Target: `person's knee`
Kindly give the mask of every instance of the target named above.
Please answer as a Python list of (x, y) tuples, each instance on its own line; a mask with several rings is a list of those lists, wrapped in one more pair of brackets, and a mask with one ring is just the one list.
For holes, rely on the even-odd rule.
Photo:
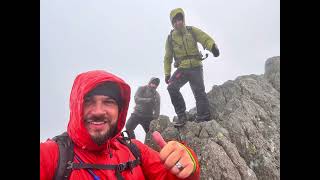
[(200, 85), (192, 85), (192, 88), (193, 90), (196, 94), (205, 93), (205, 89), (204, 86)]
[(205, 94), (204, 90), (197, 90), (197, 92), (196, 90), (194, 94), (195, 98), (196, 99), (202, 99), (206, 98), (206, 92)]

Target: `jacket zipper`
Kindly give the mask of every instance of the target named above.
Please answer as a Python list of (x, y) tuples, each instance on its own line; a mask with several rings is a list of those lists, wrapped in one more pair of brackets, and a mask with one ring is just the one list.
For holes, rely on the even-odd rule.
[[(183, 39), (184, 35), (183, 33), (182, 35), (182, 40), (184, 48), (186, 52), (187, 56), (189, 56), (186, 49), (184, 41), (184, 37)], [(191, 59), (189, 60), (190, 68), (192, 68), (192, 66)]]

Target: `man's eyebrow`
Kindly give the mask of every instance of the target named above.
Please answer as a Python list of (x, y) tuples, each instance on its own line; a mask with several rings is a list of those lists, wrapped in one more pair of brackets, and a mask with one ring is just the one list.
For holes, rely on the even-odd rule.
[(106, 101), (107, 100), (117, 101), (113, 98), (111, 97), (106, 97)]

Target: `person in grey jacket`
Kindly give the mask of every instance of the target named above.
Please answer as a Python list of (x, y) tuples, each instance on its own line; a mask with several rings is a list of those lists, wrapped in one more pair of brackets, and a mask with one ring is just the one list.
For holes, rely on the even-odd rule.
[(130, 138), (135, 139), (135, 135), (134, 131), (137, 125), (140, 124), (143, 128), (146, 133), (149, 131), (149, 126), (151, 121), (158, 118), (160, 113), (160, 96), (158, 92), (156, 90), (160, 82), (160, 78), (152, 77), (149, 82), (148, 85), (142, 86), (139, 87), (134, 97), (134, 98), (136, 105), (134, 108), (134, 112), (131, 115), (126, 124), (126, 131), (127, 131)]

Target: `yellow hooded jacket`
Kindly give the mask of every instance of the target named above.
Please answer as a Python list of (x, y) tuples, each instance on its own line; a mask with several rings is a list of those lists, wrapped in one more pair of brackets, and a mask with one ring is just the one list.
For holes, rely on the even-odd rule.
[[(200, 58), (195, 57), (199, 55), (197, 43), (198, 42), (206, 49), (211, 51), (212, 47), (215, 42), (210, 36), (201, 30), (195, 27), (191, 26), (193, 34), (189, 32), (185, 26), (180, 30), (174, 29), (171, 36), (172, 42), (169, 42), (169, 35), (166, 41), (165, 48), (164, 65), (164, 69), (165, 75), (171, 75), (171, 65), (173, 60), (173, 56), (178, 59), (182, 59), (178, 67), (179, 68), (190, 68), (199, 66), (203, 66)], [(173, 27), (172, 19), (180, 12), (183, 16), (183, 20), (185, 25), (185, 14), (181, 8), (178, 8), (171, 11), (170, 16), (171, 23)], [(194, 41), (193, 35), (195, 38), (197, 42)], [(191, 58), (185, 58), (189, 56)]]

